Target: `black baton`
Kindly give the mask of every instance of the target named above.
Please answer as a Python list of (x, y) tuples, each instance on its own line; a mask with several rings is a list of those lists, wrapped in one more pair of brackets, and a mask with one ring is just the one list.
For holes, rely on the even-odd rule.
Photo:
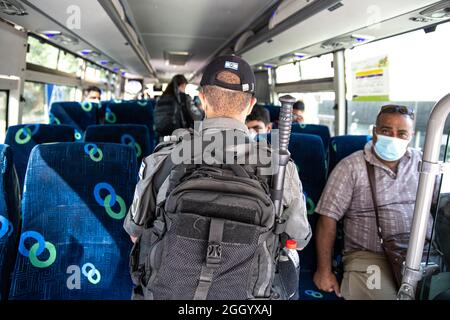
[(282, 104), (278, 126), (279, 132), (279, 168), (273, 178), (272, 183), (272, 199), (273, 199), (277, 217), (280, 218), (282, 211), (282, 203), (284, 187), (284, 183), (287, 164), (289, 163), (290, 157), (290, 153), (288, 149), (292, 127), (292, 118), (293, 106), (296, 101), (294, 97), (289, 95), (281, 97), (279, 100)]

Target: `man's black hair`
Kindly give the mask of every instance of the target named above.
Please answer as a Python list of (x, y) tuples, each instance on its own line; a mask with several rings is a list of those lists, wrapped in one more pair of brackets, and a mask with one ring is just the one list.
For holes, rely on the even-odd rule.
[(263, 121), (266, 126), (270, 124), (271, 123), (270, 118), (270, 114), (268, 110), (263, 106), (259, 105), (255, 105), (251, 114), (247, 117), (246, 122), (255, 121)]
[(84, 90), (85, 94), (86, 94), (92, 91), (97, 92), (101, 95), (102, 94), (102, 90), (99, 87), (95, 86), (90, 86), (88, 87)]
[(293, 109), (296, 110), (305, 111), (305, 105), (303, 101), (300, 100), (298, 101), (293, 105)]
[(415, 115), (414, 110), (410, 107), (401, 105), (389, 104), (387, 105), (386, 105), (381, 108), (376, 120), (376, 126), (380, 125), (379, 124), (380, 118), (382, 114), (399, 114), (405, 116), (409, 118), (414, 122), (415, 120)]

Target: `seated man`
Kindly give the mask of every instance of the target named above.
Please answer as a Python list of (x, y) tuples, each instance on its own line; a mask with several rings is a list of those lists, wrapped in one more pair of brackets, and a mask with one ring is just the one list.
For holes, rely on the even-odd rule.
[[(316, 231), (318, 264), (314, 279), (316, 285), (320, 290), (331, 292), (350, 300), (380, 299), (384, 300), (395, 299), (398, 289), (389, 263), (384, 253), (377, 230), (376, 218), (367, 169), (366, 162), (374, 166), (378, 209), (383, 237), (410, 232), (411, 228), (419, 177), (418, 166), (422, 156), (420, 152), (407, 147), (413, 136), (414, 114), (411, 109), (403, 106), (389, 105), (381, 108), (373, 132), (373, 141), (367, 143), (364, 150), (356, 152), (340, 162), (331, 175), (316, 210), (320, 216)], [(341, 287), (332, 271), (332, 252), (336, 234), (336, 223), (344, 217), (344, 255), (343, 260), (344, 274)], [(380, 281), (372, 281), (376, 272)]]
[(270, 121), (270, 114), (268, 110), (264, 107), (259, 105), (256, 105), (250, 115), (248, 115), (246, 120), (246, 124), (250, 132), (251, 136), (255, 136), (258, 134), (269, 134), (272, 129), (272, 124)]
[(296, 102), (293, 107), (293, 123), (297, 123), (302, 124), (305, 122), (304, 117), (305, 109), (305, 105), (303, 101), (300, 100)]
[(84, 90), (83, 102), (84, 101), (99, 103), (101, 100), (101, 96), (102, 92), (101, 89), (95, 86), (91, 86)]

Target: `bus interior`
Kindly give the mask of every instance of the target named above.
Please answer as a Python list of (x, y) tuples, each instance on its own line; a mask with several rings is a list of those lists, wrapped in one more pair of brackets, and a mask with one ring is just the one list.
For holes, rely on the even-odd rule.
[[(410, 147), (424, 150), (430, 116), (438, 101), (450, 93), (450, 1), (420, 0), (135, 0), (0, 0), (0, 142), (1, 170), (0, 221), (0, 300), (130, 300), (132, 287), (127, 264), (132, 244), (122, 226), (125, 215), (132, 202), (141, 160), (152, 154), (158, 140), (154, 131), (154, 107), (174, 75), (183, 74), (190, 81), (185, 92), (195, 99), (205, 66), (217, 56), (236, 54), (251, 64), (256, 77), (257, 103), (269, 109), (272, 123), (279, 118), (281, 96), (290, 95), (305, 103), (304, 123), (297, 132), (318, 136), (317, 145), (300, 143), (302, 149), (290, 150), (299, 171), (307, 203), (308, 218), (314, 233), (317, 216), (314, 211), (330, 173), (340, 160), (363, 147), (371, 138), (374, 122), (381, 106), (388, 104), (408, 105), (415, 110), (415, 135)], [(432, 300), (450, 289), (450, 173), (442, 171), (439, 187), (428, 192), (434, 196), (430, 212), (435, 219), (433, 239), (443, 258), (438, 272), (418, 287), (414, 299)], [(299, 300), (338, 300), (336, 294), (319, 291), (312, 280), (316, 265), (314, 234), (309, 244), (300, 254), (301, 263)], [(441, 138), (439, 161), (448, 164), (450, 157), (450, 122), (447, 118)], [(342, 230), (338, 231), (333, 261), (336, 274), (342, 273)], [(95, 86), (102, 90), (100, 104), (84, 101), (84, 88)], [(120, 143), (130, 148), (119, 149)]]

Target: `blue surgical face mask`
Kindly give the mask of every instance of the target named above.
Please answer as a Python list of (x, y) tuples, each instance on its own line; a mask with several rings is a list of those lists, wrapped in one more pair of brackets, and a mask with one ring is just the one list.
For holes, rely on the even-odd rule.
[(255, 142), (258, 135), (258, 132), (254, 131), (256, 130), (250, 129), (249, 128), (249, 133), (251, 140), (255, 140)]
[(386, 161), (397, 161), (402, 158), (405, 154), (407, 150), (410, 140), (406, 140), (377, 134), (377, 141), (374, 147), (375, 153), (382, 159)]

